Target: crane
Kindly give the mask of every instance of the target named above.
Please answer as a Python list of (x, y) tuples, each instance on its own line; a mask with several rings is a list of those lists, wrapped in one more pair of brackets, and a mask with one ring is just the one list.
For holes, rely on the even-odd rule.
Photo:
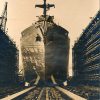
[(0, 18), (0, 29), (4, 31), (5, 33), (7, 19), (7, 4), (9, 3), (5, 2), (5, 4), (4, 9)]

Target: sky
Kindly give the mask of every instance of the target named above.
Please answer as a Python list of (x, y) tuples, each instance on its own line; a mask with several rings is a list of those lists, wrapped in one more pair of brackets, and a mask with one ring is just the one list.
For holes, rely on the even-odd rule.
[[(63, 27), (69, 31), (70, 44), (70, 48), (69, 65), (69, 72), (71, 76), (72, 74), (72, 48), (75, 42), (80, 36), (80, 35), (82, 32), (84, 30), (91, 20), (90, 17), (94, 17), (97, 12), (99, 9), (99, 0), (47, 0), (48, 3), (53, 3), (55, 4), (55, 8), (51, 8), (51, 9), (48, 13), (49, 15), (53, 15), (55, 19), (54, 20), (55, 22)], [(40, 4), (44, 1), (42, 0), (0, 0), (0, 16), (2, 12), (4, 7), (4, 2), (7, 1), (8, 3), (8, 13), (7, 18), (8, 18), (7, 22), (8, 34), (16, 43), (18, 48), (20, 49), (20, 42), (21, 32), (26, 28), (30, 26), (37, 20), (36, 16), (38, 16), (42, 14), (43, 13), (42, 9), (36, 8), (35, 9), (35, 4)], [(21, 66), (21, 63), (20, 64)]]

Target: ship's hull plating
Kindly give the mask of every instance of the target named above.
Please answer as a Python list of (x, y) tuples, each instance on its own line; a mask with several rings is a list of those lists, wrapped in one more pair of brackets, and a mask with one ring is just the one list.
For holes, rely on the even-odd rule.
[(54, 75), (55, 79), (57, 80), (55, 81), (61, 82), (65, 80), (66, 80), (68, 73), (68, 66), (69, 50), (69, 44), (68, 31), (67, 31), (63, 28), (59, 26), (55, 25), (52, 25), (54, 26), (48, 28), (46, 37), (47, 39), (47, 41), (45, 49), (45, 65), (46, 73), (46, 77), (47, 81), (49, 79), (51, 75)]
[(25, 80), (29, 82), (35, 78), (36, 78), (37, 75), (41, 76), (41, 79), (44, 80), (44, 69), (45, 71), (44, 66), (44, 46), (43, 41), (36, 41), (37, 34), (38, 34), (42, 37), (40, 32), (34, 25), (28, 28), (24, 31), (22, 32), (21, 45), (22, 58), (24, 70), (24, 74)]

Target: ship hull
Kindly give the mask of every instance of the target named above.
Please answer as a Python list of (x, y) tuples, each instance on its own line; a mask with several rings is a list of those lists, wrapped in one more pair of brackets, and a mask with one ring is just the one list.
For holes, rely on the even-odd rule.
[[(67, 79), (68, 70), (68, 66), (69, 48), (69, 44), (68, 31), (63, 28), (62, 27), (57, 25), (53, 23), (49, 24), (51, 25), (47, 25), (47, 31), (45, 33), (45, 37), (43, 37), (43, 31), (38, 27), (35, 26), (37, 25), (34, 25), (26, 29), (22, 32), (21, 45), (22, 56), (23, 62), (24, 72), (26, 81), (30, 81), (35, 78), (36, 74), (38, 73), (39, 76), (42, 81), (46, 81), (50, 80), (51, 76), (51, 75), (55, 75), (54, 76), (57, 81), (61, 81), (61, 82)], [(41, 37), (41, 41), (36, 41), (37, 34)], [(36, 71), (34, 74), (34, 67), (35, 66)], [(30, 68), (29, 69), (29, 64), (32, 67)], [(37, 53), (36, 51), (37, 48)], [(41, 29), (43, 30), (43, 28)], [(62, 78), (63, 76), (63, 80)]]

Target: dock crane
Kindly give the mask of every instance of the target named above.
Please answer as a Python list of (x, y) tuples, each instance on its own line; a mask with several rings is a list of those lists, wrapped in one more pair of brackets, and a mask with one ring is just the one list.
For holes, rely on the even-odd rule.
[(4, 31), (5, 33), (7, 19), (7, 4), (9, 3), (5, 2), (5, 4), (4, 9), (0, 18), (0, 29)]

